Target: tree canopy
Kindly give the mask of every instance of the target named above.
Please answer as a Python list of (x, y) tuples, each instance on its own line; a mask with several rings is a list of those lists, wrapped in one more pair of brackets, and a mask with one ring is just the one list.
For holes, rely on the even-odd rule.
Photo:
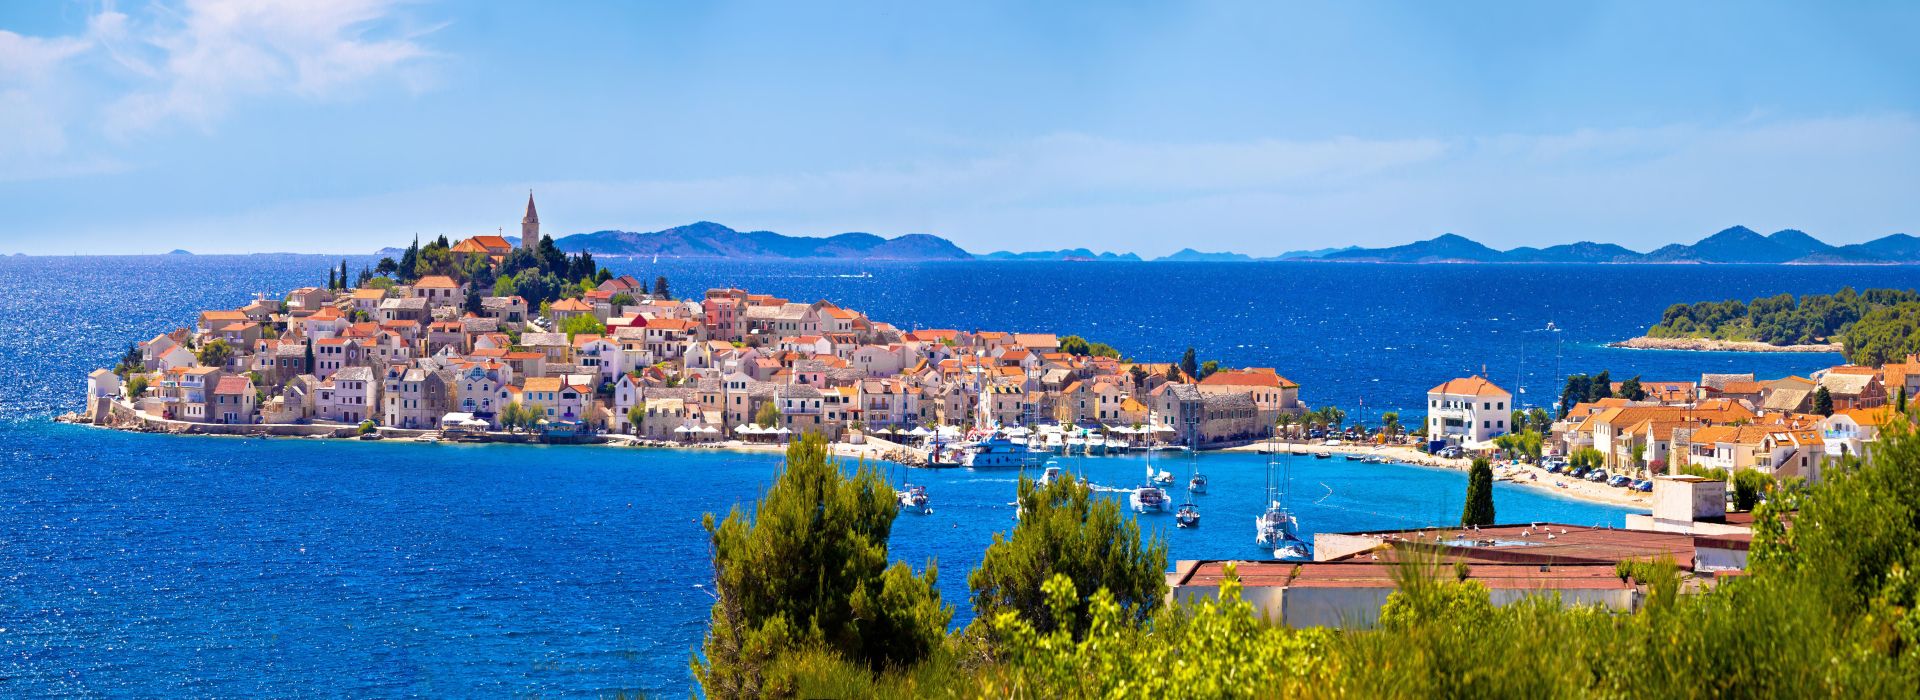
[(810, 649), (824, 650), (873, 671), (918, 662), (940, 645), (953, 610), (941, 603), (935, 584), (938, 571), (931, 561), (918, 577), (903, 563), (888, 564), (888, 538), (898, 508), (893, 491), (879, 472), (862, 463), (850, 477), (829, 457), (825, 439), (809, 434), (789, 444), (785, 468), (750, 513), (737, 505), (722, 521), (709, 512), (703, 521), (710, 535), (715, 579), (711, 624), (703, 646), (703, 658), (693, 659), (692, 670), (708, 697), (729, 697), (794, 694), (795, 690), (771, 663), (783, 654)]
[[(1077, 634), (1082, 633), (1094, 593), (1104, 590), (1131, 621), (1145, 620), (1165, 595), (1166, 544), (1156, 537), (1142, 543), (1138, 521), (1123, 516), (1117, 500), (1094, 497), (1089, 485), (1065, 475), (1044, 486), (1022, 475), (1018, 486), (1019, 520), (1009, 535), (996, 533), (983, 558), (968, 580), (978, 620), (989, 620), (1001, 612), (1013, 611), (1044, 634), (1066, 624)], [(1043, 587), (1053, 576), (1065, 576), (1078, 596), (1070, 617), (1059, 616)]]
[(1666, 309), (1660, 322), (1648, 330), (1650, 337), (1688, 337), (1761, 342), (1777, 345), (1802, 344), (1825, 342), (1843, 335), (1851, 336), (1850, 327), (1876, 311), (1920, 302), (1920, 294), (1913, 290), (1873, 289), (1857, 292), (1851, 287), (1844, 287), (1835, 294), (1794, 296), (1786, 293), (1744, 301), (1734, 300), (1673, 304)]

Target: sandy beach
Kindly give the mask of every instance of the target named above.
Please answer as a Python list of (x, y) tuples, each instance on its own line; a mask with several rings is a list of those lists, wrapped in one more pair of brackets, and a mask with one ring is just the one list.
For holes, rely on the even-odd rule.
[[(1569, 497), (1594, 502), (1638, 508), (1650, 508), (1651, 494), (1589, 482), (1549, 472), (1537, 466), (1496, 462), (1494, 466), (1495, 478), (1524, 486), (1546, 490)], [(1403, 445), (1382, 446), (1358, 444), (1322, 445), (1297, 442), (1279, 444), (1280, 449), (1291, 449), (1294, 453), (1309, 454), (1323, 450), (1336, 455), (1356, 454), (1380, 456), (1397, 463), (1464, 471), (1471, 466), (1471, 458), (1443, 458)], [(1226, 449), (1231, 452), (1259, 452), (1275, 445), (1263, 442)], [(1375, 466), (1352, 461), (1353, 468), (1363, 469)]]

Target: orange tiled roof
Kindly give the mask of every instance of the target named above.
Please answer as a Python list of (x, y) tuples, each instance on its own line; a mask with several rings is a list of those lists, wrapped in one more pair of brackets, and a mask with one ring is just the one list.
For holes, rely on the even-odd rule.
[(1427, 393), (1437, 393), (1459, 395), (1492, 396), (1497, 395), (1512, 395), (1479, 375), (1462, 379), (1454, 379), (1433, 388)]

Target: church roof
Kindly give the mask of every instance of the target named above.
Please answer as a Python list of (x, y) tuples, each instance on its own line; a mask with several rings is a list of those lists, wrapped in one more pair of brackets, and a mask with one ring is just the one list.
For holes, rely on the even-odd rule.
[(522, 223), (538, 223), (538, 217), (532, 192), (530, 190), (526, 213)]

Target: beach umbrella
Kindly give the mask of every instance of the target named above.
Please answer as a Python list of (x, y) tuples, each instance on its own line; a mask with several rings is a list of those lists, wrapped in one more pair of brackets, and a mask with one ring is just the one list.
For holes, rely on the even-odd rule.
[(914, 436), (926, 436), (932, 434), (932, 431), (927, 430), (924, 426), (917, 426), (907, 433)]
[(709, 425), (707, 426), (702, 426), (698, 431), (705, 434), (717, 434), (721, 431), (714, 427)]
[(673, 432), (678, 433), (687, 433), (691, 431), (691, 427), (684, 425), (674, 427)]
[(779, 427), (772, 432), (776, 434), (783, 435), (789, 434), (792, 432), (789, 428), (783, 427)]
[(744, 424), (737, 426), (733, 431), (738, 434), (752, 434), (758, 431), (752, 424)]

